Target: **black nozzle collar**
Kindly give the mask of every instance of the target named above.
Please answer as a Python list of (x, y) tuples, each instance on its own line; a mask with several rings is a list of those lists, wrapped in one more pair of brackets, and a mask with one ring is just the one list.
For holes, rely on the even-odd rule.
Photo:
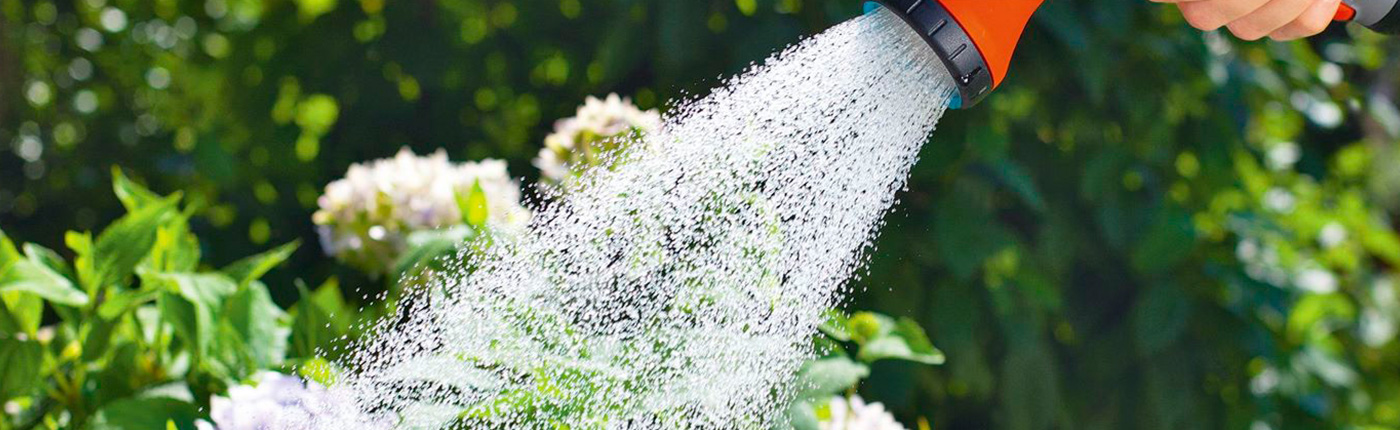
[(889, 9), (911, 26), (930, 45), (949, 71), (954, 80), (962, 102), (960, 107), (969, 107), (978, 103), (989, 94), (994, 86), (994, 80), (983, 56), (967, 32), (937, 0), (873, 0)]

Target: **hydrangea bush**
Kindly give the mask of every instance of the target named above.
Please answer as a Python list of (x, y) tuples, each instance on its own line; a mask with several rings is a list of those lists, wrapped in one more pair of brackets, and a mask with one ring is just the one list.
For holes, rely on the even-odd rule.
[(511, 233), (522, 231), (531, 215), (521, 203), (520, 185), (508, 174), (504, 161), (489, 159), (478, 162), (452, 163), (442, 149), (430, 156), (418, 156), (405, 147), (394, 157), (351, 166), (343, 179), (330, 183), (318, 201), (319, 209), (313, 216), (324, 251), (349, 265), (376, 276), (394, 270), (400, 258), (409, 248), (410, 236), (416, 232), (463, 225), (479, 226), (488, 230)]
[(545, 138), (544, 144), (533, 164), (541, 171), (542, 180), (552, 184), (565, 184), (569, 178), (575, 177), (590, 168), (608, 164), (610, 153), (621, 150), (640, 141), (638, 136), (659, 129), (661, 125), (661, 115), (655, 110), (641, 110), (628, 99), (612, 93), (603, 99), (589, 96), (584, 104), (577, 109), (576, 115), (556, 122), (553, 132)]

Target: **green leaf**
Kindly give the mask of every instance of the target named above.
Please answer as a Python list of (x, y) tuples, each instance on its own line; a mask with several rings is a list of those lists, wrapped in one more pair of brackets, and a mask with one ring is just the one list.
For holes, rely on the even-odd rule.
[(259, 279), (269, 271), (286, 261), (300, 246), (300, 241), (298, 240), (283, 245), (269, 251), (242, 259), (231, 264), (221, 271), (232, 278), (240, 285), (246, 285), (250, 282)]
[(188, 224), (188, 215), (181, 214), (156, 230), (156, 238), (147, 256), (138, 270), (147, 270), (159, 272), (189, 272), (197, 269), (201, 255), (201, 251), (198, 238), (190, 232)]
[(945, 360), (943, 353), (933, 346), (923, 329), (913, 320), (906, 318), (901, 318), (898, 323), (894, 324), (894, 329), (862, 345), (857, 356), (862, 362), (871, 363), (884, 359), (898, 359), (932, 365), (942, 364)]
[(89, 301), (88, 296), (74, 286), (70, 280), (47, 266), (30, 260), (20, 260), (12, 263), (0, 276), (0, 293), (11, 292), (22, 292), (36, 295), (56, 304), (71, 306), (85, 306)]
[(330, 279), (313, 293), (301, 284), (296, 285), (302, 296), (300, 301), (292, 308), (293, 318), (291, 341), (291, 357), (309, 358), (318, 356), (318, 349), (329, 347), (333, 341), (348, 332), (351, 313), (344, 303), (336, 279)]
[(175, 207), (177, 200), (167, 199), (160, 202), (134, 211), (119, 219), (98, 236), (95, 244), (87, 245), (80, 236), (69, 235), (69, 245), (79, 257), (78, 274), (86, 290), (91, 291), (103, 286), (119, 283), (131, 275), (136, 267), (150, 252), (156, 241), (159, 229), (180, 216)]
[(0, 335), (20, 333), (31, 335), (35, 334), (42, 319), (44, 309), (42, 297), (17, 291), (15, 292), (0, 293)]
[(227, 311), (223, 318), (238, 336), (242, 346), (239, 351), (252, 359), (253, 368), (271, 368), (280, 364), (284, 360), (287, 350), (287, 342), (290, 332), (286, 322), (287, 316), (272, 300), (265, 285), (259, 282), (254, 282), (241, 289), (227, 300)]
[[(177, 337), (183, 341), (186, 349), (191, 352), (196, 360), (202, 359), (208, 349), (204, 346), (210, 342), (209, 337), (214, 333), (208, 322), (213, 320), (207, 307), (194, 304), (174, 293), (162, 291), (157, 298), (156, 302), (161, 320), (171, 325)], [(201, 321), (207, 322), (201, 325)]]
[(854, 361), (848, 358), (839, 356), (819, 359), (810, 361), (804, 365), (798, 377), (800, 393), (799, 398), (808, 398), (825, 396), (841, 392), (854, 386), (863, 379), (869, 376), (870, 369), (865, 365)]
[(852, 340), (850, 326), (850, 318), (846, 315), (838, 310), (832, 310), (827, 313), (827, 319), (818, 328), (826, 335), (838, 341), (845, 342)]
[(38, 392), (42, 383), (43, 349), (39, 342), (30, 340), (21, 340), (8, 336), (0, 336), (0, 403), (12, 398)]
[(88, 430), (147, 430), (165, 428), (172, 422), (181, 430), (196, 430), (195, 421), (203, 416), (197, 405), (188, 402), (165, 397), (147, 397), (145, 398), (130, 398), (114, 401), (102, 407), (88, 426)]
[(223, 306), (225, 299), (236, 292), (238, 288), (234, 281), (222, 274), (165, 273), (143, 274), (143, 282), (148, 282), (165, 291), (157, 300), (163, 314), (175, 327), (177, 333), (188, 342), (196, 356), (207, 355), (214, 340), (216, 314)]
[(925, 330), (915, 320), (902, 316), (895, 327), (894, 335), (904, 340), (916, 356), (912, 361), (916, 361), (934, 365), (941, 364), (946, 360), (942, 351), (935, 347), (930, 340)]
[(220, 307), (224, 299), (238, 290), (238, 285), (226, 275), (218, 273), (156, 273), (145, 276), (142, 281), (150, 281), (162, 286), (184, 298), (192, 302), (207, 305), (211, 307)]
[(489, 211), (488, 202), (483, 188), (478, 179), (473, 185), (469, 192), (464, 196), (458, 194), (457, 199), (458, 208), (463, 215), (463, 221), (470, 226), (480, 228), (485, 226), (489, 215)]
[(10, 264), (21, 259), (21, 255), (15, 245), (4, 232), (3, 230), (0, 230), (0, 271), (2, 271)]
[(113, 188), (116, 195), (123, 205), (130, 213), (149, 206), (161, 203), (162, 197), (150, 190), (130, 180), (122, 171), (119, 167), (112, 166)]
[(85, 331), (81, 333), (82, 345), (82, 359), (86, 362), (94, 361), (107, 355), (112, 341), (112, 333), (121, 321), (98, 318), (91, 318), (86, 321)]
[(24, 255), (31, 261), (43, 265), (64, 276), (71, 279), (75, 276), (71, 268), (63, 257), (56, 252), (50, 249), (34, 243), (27, 243), (23, 245)]
[(157, 289), (148, 289), (137, 291), (124, 291), (109, 295), (107, 300), (103, 302), (98, 309), (98, 315), (103, 318), (108, 319), (116, 319), (120, 316), (156, 299), (161, 291)]

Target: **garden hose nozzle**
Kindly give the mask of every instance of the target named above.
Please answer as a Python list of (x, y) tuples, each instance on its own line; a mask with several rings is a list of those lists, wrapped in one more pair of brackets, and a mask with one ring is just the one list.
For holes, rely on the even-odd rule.
[(978, 103), (1005, 79), (1013, 53), (1022, 33), (1031, 16), (1044, 0), (875, 0), (910, 24), (934, 50), (953, 77), (959, 94), (951, 104), (953, 108), (969, 107)]
[(1389, 34), (1400, 34), (1400, 0), (1344, 0), (1343, 4), (1337, 12), (1336, 20), (1346, 22), (1357, 22), (1377, 32)]
[[(1005, 79), (1013, 53), (1031, 16), (1045, 0), (874, 0), (867, 3), (868, 7), (884, 6), (912, 26), (934, 50), (954, 78), (959, 93), (949, 105), (954, 108), (970, 107), (978, 103)], [(1343, 22), (1357, 22), (1375, 31), (1390, 34), (1400, 34), (1400, 0), (1344, 0), (1334, 19)]]

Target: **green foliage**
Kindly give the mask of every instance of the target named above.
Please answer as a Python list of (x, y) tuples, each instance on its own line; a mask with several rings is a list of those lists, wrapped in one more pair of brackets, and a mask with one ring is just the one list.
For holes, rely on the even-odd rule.
[(942, 352), (933, 346), (922, 327), (909, 318), (896, 319), (886, 315), (870, 312), (858, 312), (850, 316), (838, 311), (831, 311), (826, 322), (819, 326), (822, 333), (816, 340), (821, 357), (805, 363), (796, 377), (798, 391), (796, 399), (787, 412), (789, 423), (793, 429), (809, 430), (818, 428), (816, 411), (825, 405), (832, 395), (854, 390), (871, 375), (871, 366), (881, 360), (896, 360), (929, 365), (943, 364), (945, 358)]
[[(23, 256), (4, 232), (0, 235), (0, 350), (0, 402), (13, 402), (23, 410), (0, 420), (0, 428), (29, 428), (54, 422), (63, 427), (105, 429), (193, 428), (195, 419), (205, 416), (209, 396), (258, 370), (285, 365), (291, 320), (272, 300), (267, 286), (257, 280), (292, 254), (295, 243), (235, 263), (219, 273), (200, 267), (199, 241), (189, 230), (190, 208), (180, 209), (180, 195), (161, 197), (115, 171), (112, 187), (129, 211), (93, 239), (90, 233), (69, 232), (67, 237), (75, 262), (71, 265), (57, 252), (25, 243)], [(46, 309), (58, 317), (45, 317)]]
[[(867, 365), (847, 353), (848, 368), (872, 369), (859, 390), (893, 408), (905, 422), (927, 415), (938, 428), (1294, 428), (1400, 427), (1400, 351), (1395, 348), (1400, 172), (1400, 110), (1395, 106), (1400, 44), (1354, 27), (1296, 43), (1240, 42), (1190, 29), (1174, 8), (1120, 1), (1049, 0), (1028, 28), (1010, 75), (984, 105), (946, 115), (881, 236), (852, 306), (915, 319), (947, 354), (945, 366)], [(515, 174), (534, 175), (528, 164), (554, 119), (567, 117), (585, 95), (632, 94), (644, 109), (682, 94), (703, 94), (717, 75), (733, 73), (786, 44), (858, 14), (861, 2), (841, 0), (579, 1), (292, 1), (71, 2), (0, 0), (0, 145), (13, 150), (0, 154), (0, 226), (75, 257), (66, 261), (39, 247), (0, 243), (0, 265), (28, 274), (0, 288), (0, 333), (25, 333), (4, 342), (37, 343), (60, 371), (109, 378), (93, 399), (123, 398), (150, 384), (146, 363), (170, 364), (152, 349), (189, 354), (198, 342), (200, 311), (182, 292), (141, 282), (159, 273), (200, 274), (199, 260), (232, 261), (278, 242), (315, 242), (309, 216), (320, 187), (356, 162), (389, 155), (400, 147), (448, 147), (454, 159), (506, 158)], [(292, 308), (291, 357), (308, 358), (349, 323), (339, 284), (329, 283)], [(192, 215), (120, 178), (114, 199), (98, 179), (110, 163), (132, 166), (160, 189), (184, 189), (207, 209)], [(288, 260), (308, 280), (339, 275), (349, 290), (367, 282), (308, 252)], [(461, 236), (419, 238), (423, 250), (404, 269), (454, 248)], [(110, 32), (100, 23), (103, 6), (125, 11), (127, 27)], [(159, 24), (177, 36), (194, 24), (190, 36), (154, 41), (134, 26)], [(261, 297), (215, 294), (253, 316)], [(182, 335), (155, 310), (161, 303), (186, 315)], [(72, 328), (39, 341), (46, 313)], [(231, 269), (224, 276), (247, 289), (256, 270)], [(293, 288), (271, 288), (271, 299), (287, 305), (300, 297)], [(110, 232), (66, 234), (121, 216)], [(75, 382), (46, 374), (44, 383), (65, 394)], [(203, 366), (226, 361), (215, 341)], [(200, 250), (181, 227), (200, 231), (208, 247)], [(245, 342), (256, 342), (264, 328), (244, 326)], [(30, 411), (54, 406), (59, 400), (30, 400)], [(830, 333), (837, 342), (856, 342), (855, 332)], [(862, 340), (880, 333), (878, 325), (861, 325)], [(4, 389), (31, 385), (4, 377)]]

